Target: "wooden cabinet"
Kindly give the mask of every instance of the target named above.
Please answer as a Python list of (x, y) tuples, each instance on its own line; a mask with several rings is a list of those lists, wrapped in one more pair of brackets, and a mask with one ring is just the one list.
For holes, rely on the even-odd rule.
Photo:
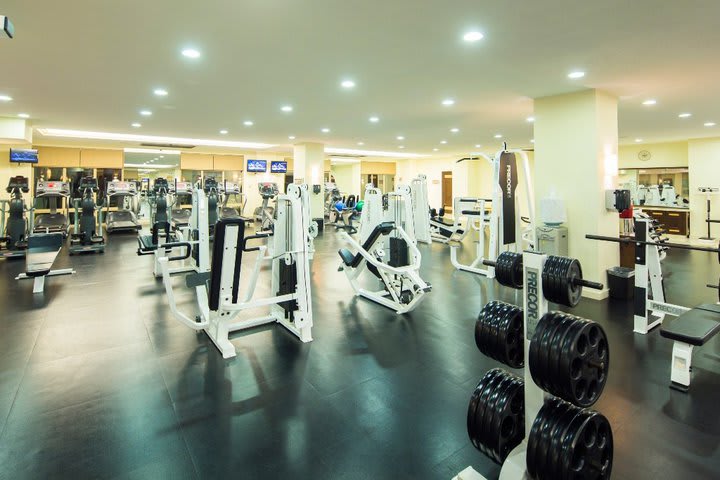
[(666, 227), (664, 228), (668, 234), (683, 235), (689, 238), (689, 217), (690, 213), (688, 210), (678, 209), (669, 209), (643, 208), (642, 211), (657, 220)]

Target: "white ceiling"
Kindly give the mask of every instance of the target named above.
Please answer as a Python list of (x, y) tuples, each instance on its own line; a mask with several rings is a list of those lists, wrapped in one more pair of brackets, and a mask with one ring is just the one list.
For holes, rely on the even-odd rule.
[[(491, 151), (500, 144), (492, 135), (502, 133), (512, 146), (529, 146), (533, 126), (524, 120), (532, 113), (532, 98), (592, 87), (606, 89), (620, 97), (620, 134), (627, 142), (641, 137), (645, 142), (720, 135), (720, 64), (718, 60), (720, 0), (607, 0), (603, 1), (547, 0), (526, 1), (438, 0), (281, 0), (189, 1), (5, 0), (0, 11), (15, 23), (16, 39), (0, 41), (0, 94), (12, 95), (14, 101), (0, 104), (0, 115), (32, 114), (34, 126), (259, 142), (289, 145), (288, 135), (296, 135), (296, 141), (321, 141), (333, 146), (373, 149), (421, 153), (464, 154), (474, 151), (476, 143)], [(462, 34), (473, 28), (485, 33), (485, 39), (473, 45), (462, 42)], [(186, 46), (198, 47), (203, 57), (193, 61), (179, 55)], [(570, 81), (566, 74), (577, 68), (588, 72), (584, 79)], [(352, 92), (341, 89), (338, 83), (348, 77), (358, 84)], [(167, 88), (169, 96), (161, 98), (152, 95), (155, 87)], [(457, 100), (453, 107), (442, 107), (440, 101), (448, 96)], [(640, 103), (654, 97), (659, 103), (651, 108)], [(152, 118), (140, 117), (140, 109), (153, 110)], [(279, 111), (286, 103), (295, 107), (290, 114)], [(678, 119), (679, 112), (693, 112), (690, 119)], [(382, 120), (375, 125), (367, 121), (374, 113)], [(718, 128), (703, 127), (706, 121), (718, 122)], [(130, 128), (131, 122), (142, 122), (141, 129)], [(242, 126), (250, 118), (253, 127)]]

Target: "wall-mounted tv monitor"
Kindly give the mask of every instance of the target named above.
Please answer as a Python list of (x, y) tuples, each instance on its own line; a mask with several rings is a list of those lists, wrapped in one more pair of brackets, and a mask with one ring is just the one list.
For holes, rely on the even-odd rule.
[(247, 172), (267, 172), (267, 160), (261, 160), (247, 159)]
[(287, 168), (288, 166), (286, 161), (272, 161), (271, 164), (271, 172), (274, 173), (285, 173), (287, 172)]
[(34, 149), (10, 149), (10, 162), (19, 163), (38, 163), (38, 150)]

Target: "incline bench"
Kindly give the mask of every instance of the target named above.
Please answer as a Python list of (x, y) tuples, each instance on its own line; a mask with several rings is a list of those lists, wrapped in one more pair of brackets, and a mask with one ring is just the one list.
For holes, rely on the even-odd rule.
[(76, 272), (71, 268), (55, 270), (51, 270), (53, 264), (64, 243), (64, 238), (63, 233), (38, 234), (33, 234), (28, 237), (28, 244), (26, 256), (26, 272), (17, 276), (15, 280), (34, 278), (33, 293), (42, 293), (44, 289), (45, 276), (52, 276), (72, 274)]
[(664, 323), (660, 331), (661, 336), (674, 340), (671, 369), (671, 388), (685, 392), (690, 388), (692, 352), (694, 346), (702, 346), (716, 334), (720, 331), (720, 304), (702, 304), (679, 316), (674, 321)]

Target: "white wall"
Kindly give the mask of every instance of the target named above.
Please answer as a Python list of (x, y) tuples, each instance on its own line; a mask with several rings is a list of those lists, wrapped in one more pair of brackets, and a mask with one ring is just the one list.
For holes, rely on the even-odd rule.
[[(355, 164), (336, 164), (331, 166), (331, 173), (334, 178), (338, 188), (343, 194), (357, 194), (361, 193), (359, 187), (360, 181), (359, 168), (355, 168)], [(357, 169), (357, 173), (353, 171)]]
[[(706, 218), (706, 196), (697, 192), (699, 187), (711, 187), (720, 188), (720, 139), (690, 140), (688, 147), (688, 156), (691, 221), (691, 237), (695, 239), (707, 235)], [(715, 219), (720, 218), (720, 195), (712, 195), (711, 200), (711, 216)], [(717, 238), (720, 234), (720, 226), (714, 223), (711, 227), (711, 236)]]
[[(688, 166), (688, 141), (679, 142), (648, 144), (639, 144), (620, 146), (618, 149), (618, 164), (619, 168), (646, 168), (669, 167), (684, 167)], [(646, 151), (650, 153), (650, 160), (640, 160), (638, 155), (641, 151)]]

